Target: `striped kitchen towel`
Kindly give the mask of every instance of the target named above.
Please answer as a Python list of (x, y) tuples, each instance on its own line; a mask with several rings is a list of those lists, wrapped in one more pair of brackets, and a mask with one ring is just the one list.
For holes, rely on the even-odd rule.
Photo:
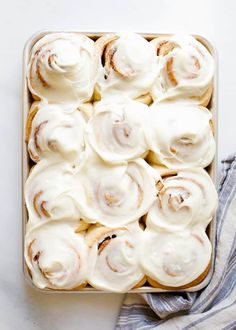
[(116, 326), (116, 330), (127, 330), (160, 329), (170, 330), (179, 329), (225, 330), (236, 329), (236, 226), (236, 154), (223, 161), (223, 172), (219, 187), (219, 204), (216, 222), (216, 250), (214, 267), (214, 271), (210, 282), (207, 287), (196, 293), (174, 293), (152, 294), (144, 294), (141, 296), (134, 294), (128, 294), (125, 298)]

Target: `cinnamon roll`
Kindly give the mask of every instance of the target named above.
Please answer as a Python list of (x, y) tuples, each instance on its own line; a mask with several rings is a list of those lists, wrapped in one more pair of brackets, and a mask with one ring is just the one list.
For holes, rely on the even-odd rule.
[(28, 67), (28, 86), (34, 98), (44, 100), (50, 103), (73, 103), (77, 105), (88, 100), (92, 97), (93, 92), (98, 73), (98, 57), (95, 51), (94, 42), (84, 35), (76, 33), (52, 33), (46, 35), (42, 38), (33, 46)]
[(138, 219), (147, 212), (154, 201), (156, 196), (156, 189), (155, 185), (158, 175), (153, 170), (144, 160), (140, 159), (114, 166), (110, 165), (99, 158), (88, 157), (88, 161), (85, 161), (78, 172), (78, 181), (81, 188), (81, 192), (79, 198), (79, 205), (82, 217), (86, 222), (99, 223), (112, 228), (129, 223)]
[(112, 163), (118, 163), (127, 160), (144, 157), (147, 153), (148, 147), (148, 141), (145, 127), (148, 117), (148, 108), (146, 105), (136, 101), (128, 101), (124, 102), (120, 101), (100, 102), (95, 106), (95, 114), (89, 121), (86, 131), (86, 138), (91, 146), (97, 153), (101, 157), (107, 162)]
[(25, 200), (29, 216), (28, 227), (29, 228), (46, 220), (56, 220), (66, 218), (80, 220), (80, 213), (77, 200), (80, 195), (80, 190), (76, 178), (77, 169), (73, 163), (59, 162), (54, 163), (47, 160), (42, 160), (36, 165), (32, 169), (25, 185)]
[(29, 113), (26, 130), (26, 141), (28, 144), (28, 149), (31, 159), (36, 162), (43, 158), (59, 157), (65, 160), (72, 160), (77, 159), (82, 156), (85, 147), (84, 136), (85, 127), (86, 123), (83, 114), (77, 109), (68, 105), (43, 105), (37, 102), (34, 102)]
[(201, 168), (193, 168), (195, 169), (176, 170), (178, 171), (172, 170), (167, 171), (166, 176), (163, 174), (162, 180), (159, 184), (158, 189), (159, 189), (156, 200), (148, 212), (146, 219), (147, 227), (155, 229), (175, 232), (196, 226), (200, 226), (205, 229), (213, 217), (216, 210), (217, 202), (217, 192), (210, 177), (206, 171)]
[(212, 83), (214, 71), (214, 62), (211, 55), (204, 45), (191, 36), (169, 36), (165, 37), (159, 37), (152, 40), (152, 44), (155, 45), (156, 53), (159, 59), (159, 71), (151, 92), (152, 97), (155, 101), (160, 102), (166, 100), (176, 101), (181, 99), (190, 101), (203, 106), (207, 106), (211, 97), (212, 91)]
[(156, 56), (154, 46), (141, 36), (137, 34), (133, 34), (107, 34), (98, 39), (96, 46), (101, 58), (101, 68), (97, 84), (95, 88), (95, 97), (96, 99), (112, 97), (119, 97), (122, 95), (134, 99), (141, 97), (141, 102), (150, 103), (151, 99), (148, 95), (154, 82), (157, 73), (158, 59)]
[(92, 226), (87, 233), (86, 239), (89, 249), (89, 272), (88, 281), (93, 287), (102, 290), (117, 292), (125, 292), (146, 281), (144, 274), (139, 265), (139, 260), (137, 247), (142, 231), (137, 225), (135, 229), (132, 227), (121, 227), (113, 229), (107, 227), (97, 226)]
[(175, 104), (155, 105), (151, 106), (152, 113), (150, 113), (151, 120), (150, 131), (151, 136), (150, 145), (151, 152), (148, 157), (149, 162), (163, 165), (169, 168), (205, 167), (211, 163), (215, 154), (215, 142), (213, 134), (212, 115), (206, 108), (183, 104), (184, 103), (173, 103)]
[(194, 286), (201, 282), (206, 276), (209, 270), (212, 250), (211, 244), (203, 229), (199, 228), (194, 232), (184, 231), (174, 233), (162, 232), (158, 232), (147, 230), (143, 233), (143, 239), (140, 248), (140, 259), (144, 271), (148, 277), (148, 281), (152, 286), (165, 289), (182, 289)]
[(88, 249), (85, 243), (83, 235), (76, 233), (77, 222), (73, 222), (66, 220), (68, 221), (60, 221), (56, 222), (52, 221), (47, 222), (35, 227), (27, 232), (25, 239), (25, 260), (32, 278), (34, 285), (41, 289), (48, 288), (60, 290), (66, 290), (79, 289), (86, 286), (86, 281), (88, 273)]

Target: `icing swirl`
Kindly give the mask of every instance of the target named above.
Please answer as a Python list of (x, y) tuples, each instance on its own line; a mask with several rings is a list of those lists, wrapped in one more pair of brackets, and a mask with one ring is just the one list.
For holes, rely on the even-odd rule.
[(193, 232), (183, 231), (175, 233), (156, 232), (148, 230), (144, 231), (140, 252), (141, 263), (145, 273), (149, 276), (148, 281), (155, 287), (162, 286), (172, 288), (176, 288), (184, 286), (192, 286), (191, 282), (196, 281), (197, 285), (199, 277), (206, 276), (211, 257), (212, 248), (208, 238), (203, 229), (198, 229), (198, 231)]
[(62, 105), (43, 105), (35, 101), (32, 106), (28, 117), (27, 128), (27, 135), (26, 139), (28, 143), (28, 150), (31, 158), (36, 162), (43, 158), (55, 158), (59, 157), (65, 160), (72, 160), (81, 157), (84, 151), (85, 146), (84, 137), (84, 132), (86, 123), (82, 113), (74, 107)]
[(190, 36), (173, 36), (171, 37), (160, 37), (152, 40), (152, 44), (155, 46), (157, 55), (159, 59), (159, 70), (155, 84), (153, 86), (151, 93), (153, 99), (159, 102), (166, 100), (175, 100), (184, 99), (206, 107), (209, 102), (212, 92), (212, 82), (214, 71), (214, 62), (212, 56), (204, 46), (194, 38)]
[(78, 289), (86, 285), (86, 280), (88, 272), (87, 258), (88, 254), (88, 249), (85, 243), (84, 238), (81, 234), (76, 233), (76, 229), (77, 223), (69, 222), (67, 220), (55, 222), (49, 221), (33, 228), (33, 229), (27, 232), (25, 239), (25, 260), (31, 274), (32, 278), (34, 284), (41, 289), (48, 288), (63, 290)]
[(212, 130), (212, 115), (206, 108), (193, 106), (180, 103), (174, 103), (176, 104), (154, 105), (151, 108), (151, 124), (150, 129), (151, 135), (150, 148), (152, 151), (149, 156), (149, 161), (159, 164), (162, 164), (169, 168), (205, 167), (209, 165), (212, 161), (215, 153), (215, 142)]
[(142, 230), (137, 228), (135, 231), (129, 227), (123, 227), (114, 229), (98, 226), (92, 226), (89, 230), (86, 239), (88, 245), (90, 249), (89, 256), (90, 263), (89, 264), (89, 271), (88, 282), (94, 287), (98, 289), (116, 292), (126, 292), (138, 284), (144, 278), (144, 274), (139, 266), (137, 243)]
[(95, 157), (90, 157), (82, 165), (78, 174), (78, 180), (80, 183), (81, 191), (79, 200), (82, 217), (88, 222), (96, 222), (113, 228), (122, 225), (127, 224), (139, 218), (146, 213), (154, 201), (156, 194), (155, 182), (158, 175), (152, 169), (144, 160), (140, 159), (135, 160), (128, 163), (112, 166)]
[(206, 171), (201, 168), (195, 168), (176, 171), (173, 170), (167, 171), (167, 177), (163, 176), (162, 182), (159, 185), (159, 191), (155, 202), (148, 212), (146, 220), (147, 227), (155, 229), (171, 231), (175, 232), (196, 226), (199, 226), (205, 229), (214, 216), (217, 204), (217, 192), (210, 177)]
[(86, 132), (86, 137), (90, 145), (98, 154), (101, 157), (107, 162), (112, 163), (118, 163), (127, 160), (131, 160), (135, 158), (143, 157), (146, 155), (148, 148), (148, 143), (146, 134), (143, 123), (147, 122), (148, 108), (146, 105), (139, 102), (130, 100), (125, 102), (99, 102), (95, 108), (95, 114), (89, 121)]
[(47, 160), (42, 160), (32, 169), (25, 185), (25, 200), (29, 216), (29, 220), (27, 224), (28, 228), (30, 228), (35, 225), (49, 219), (56, 220), (64, 218), (75, 219), (80, 219), (80, 214), (77, 200), (80, 195), (80, 191), (78, 187), (75, 175), (77, 170), (72, 163), (58, 162), (54, 163)]
[(155, 50), (154, 46), (138, 34), (133, 34), (109, 34), (102, 37), (96, 42), (96, 46), (101, 55), (101, 66), (100, 73), (97, 84), (97, 92), (102, 99), (110, 97), (116, 97), (120, 98), (120, 94), (128, 97), (134, 99), (146, 94), (149, 92), (154, 82), (157, 72), (157, 64), (158, 60), (155, 54)]
[(95, 83), (97, 78), (98, 70), (98, 58), (95, 52), (94, 42), (84, 35), (72, 33), (53, 33), (46, 35), (42, 38), (33, 46), (28, 68), (28, 86), (34, 97), (44, 100), (50, 103), (64, 103), (69, 102), (77, 105), (90, 99), (93, 93)]

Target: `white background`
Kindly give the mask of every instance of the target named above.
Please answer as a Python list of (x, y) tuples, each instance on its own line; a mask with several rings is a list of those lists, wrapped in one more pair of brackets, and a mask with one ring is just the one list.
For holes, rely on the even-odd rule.
[(162, 1), (152, 0), (120, 0), (116, 1), (96, 0), (78, 1), (68, 0), (57, 1), (43, 0), (34, 1), (26, 0), (0, 0), (0, 96), (1, 154), (0, 213), (1, 217), (0, 242), (0, 330), (7, 330), (23, 329), (28, 330), (40, 329), (47, 330), (77, 329), (81, 330), (94, 329), (110, 330), (114, 328), (115, 322), (123, 296), (111, 294), (71, 295), (49, 295), (38, 293), (29, 288), (23, 278), (21, 267), (21, 127), (21, 72), (23, 47), (27, 39), (35, 32), (42, 29), (75, 29), (96, 31), (125, 30), (152, 32), (184, 32), (204, 35), (212, 41), (218, 49), (220, 66), (219, 75), (219, 158), (236, 151), (236, 109), (235, 105), (236, 81), (235, 61), (236, 1), (182, 0), (175, 1), (171, 0)]

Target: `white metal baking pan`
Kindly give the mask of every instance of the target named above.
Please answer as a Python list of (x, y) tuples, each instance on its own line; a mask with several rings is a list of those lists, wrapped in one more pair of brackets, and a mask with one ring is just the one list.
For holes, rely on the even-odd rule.
[[(112, 33), (110, 32), (87, 32), (76, 30), (71, 31), (65, 30), (55, 31), (49, 30), (51, 31), (41, 31), (33, 35), (25, 44), (23, 58), (23, 76), (22, 89), (23, 113), (22, 117), (23, 121), (22, 141), (23, 139), (22, 162), (22, 194), (23, 198), (22, 203), (22, 243), (24, 247), (24, 239), (27, 220), (27, 211), (24, 199), (24, 185), (29, 173), (30, 167), (32, 166), (32, 162), (27, 151), (27, 146), (25, 142), (25, 131), (28, 112), (33, 101), (27, 85), (27, 81), (26, 77), (27, 71), (27, 66), (31, 50), (34, 44), (45, 35), (51, 33), (69, 32), (85, 34), (92, 39), (95, 40), (106, 33)], [(216, 153), (213, 161), (207, 169), (217, 189), (217, 179), (218, 131), (218, 61), (215, 47), (204, 37), (197, 35), (192, 35), (207, 48), (213, 57), (215, 62), (215, 70), (213, 82), (213, 92), (211, 100), (208, 106), (212, 113), (213, 119), (214, 132), (216, 143)], [(213, 273), (215, 250), (215, 235), (216, 231), (215, 222), (215, 217), (214, 217), (207, 229), (207, 233), (211, 242), (213, 249), (211, 268), (207, 276), (202, 282), (195, 286), (179, 290), (175, 289), (171, 290), (166, 290), (159, 288), (154, 288), (148, 285), (143, 286), (139, 288), (130, 290), (129, 293), (142, 293), (175, 292), (192, 292), (197, 291), (205, 287), (209, 282)], [(81, 293), (108, 293), (110, 292), (98, 290), (89, 286), (79, 290), (67, 290), (67, 291), (47, 289), (40, 289), (35, 286), (32, 281), (23, 257), (23, 270), (26, 280), (33, 288), (41, 292), (51, 293), (72, 293), (76, 294)], [(149, 40), (150, 40), (159, 36), (167, 36), (171, 34), (147, 33), (141, 33), (137, 32)]]

